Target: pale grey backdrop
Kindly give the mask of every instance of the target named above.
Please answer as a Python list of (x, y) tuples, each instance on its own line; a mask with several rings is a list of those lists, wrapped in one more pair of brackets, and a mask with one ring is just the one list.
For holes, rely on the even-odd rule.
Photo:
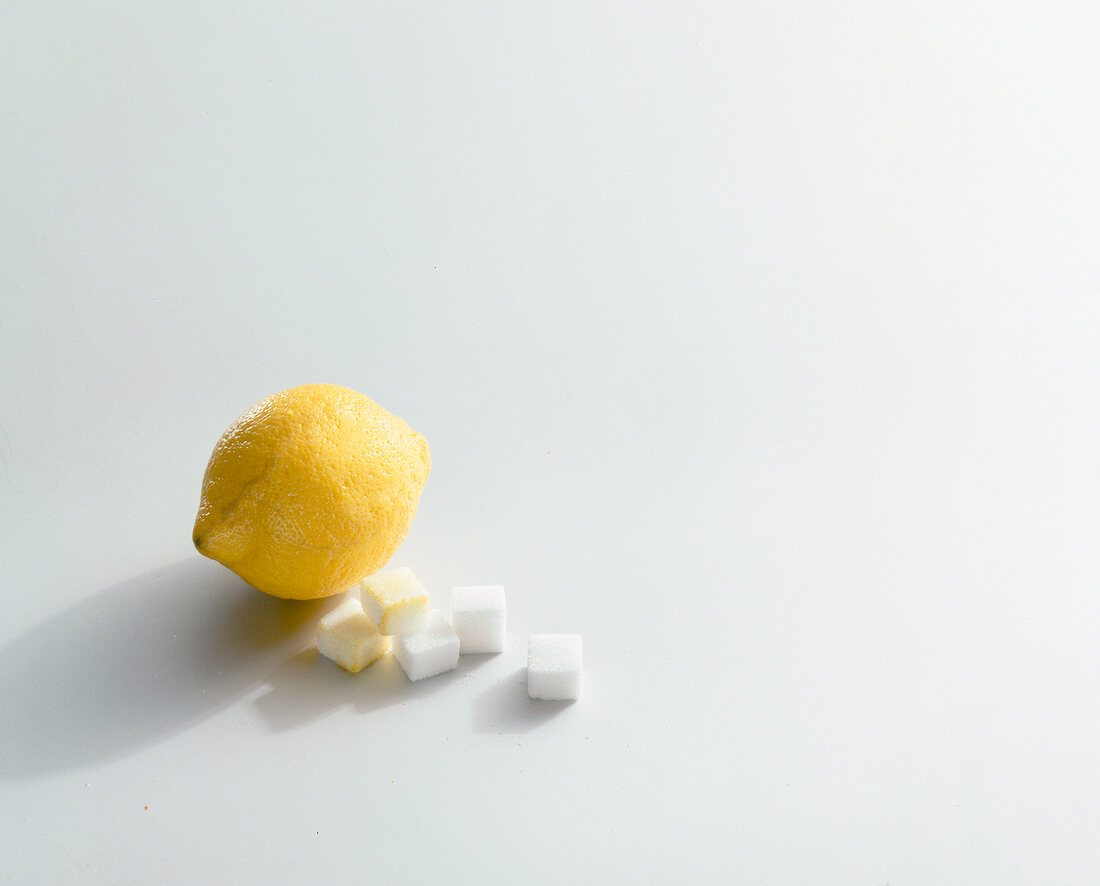
[[(0, 881), (21, 884), (376, 882), (853, 884), (903, 886), (1095, 882), (1100, 878), (1096, 554), (1100, 515), (1098, 378), (1100, 21), (1093, 3), (1047, 3), (70, 3), (5, 0), (0, 26)], [(280, 388), (318, 380), (356, 387), (406, 418), (430, 440), (435, 464), (413, 532), (395, 562), (412, 565), (444, 607), (452, 584), (505, 583), (511, 607), (508, 651), (411, 687), (391, 662), (351, 678), (306, 652), (321, 605), (277, 604), (193, 552), (189, 535), (206, 458), (222, 429), (248, 405)], [(582, 632), (587, 662), (584, 698), (567, 707), (528, 704), (522, 683), (526, 634)]]

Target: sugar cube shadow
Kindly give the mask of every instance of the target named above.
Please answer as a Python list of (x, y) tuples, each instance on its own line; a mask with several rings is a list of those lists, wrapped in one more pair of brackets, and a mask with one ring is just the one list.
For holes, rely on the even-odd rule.
[(0, 647), (0, 711), (0, 778), (17, 778), (115, 759), (188, 729), (254, 690), (271, 671), (310, 642), (317, 621), (340, 598), (308, 602), (279, 600), (256, 591), (223, 567), (198, 557), (171, 564), (111, 586), (39, 624)]
[(254, 701), (269, 730), (281, 733), (324, 718), (344, 707), (353, 707), (356, 713), (367, 714), (395, 704), (410, 703), (429, 696), (464, 679), (467, 673), (480, 666), (482, 662), (469, 659), (488, 659), (492, 656), (463, 656), (455, 670), (417, 681), (409, 680), (390, 652), (358, 673), (349, 673), (323, 657), (312, 647), (293, 656), (267, 676), (268, 690)]
[(473, 728), (476, 732), (487, 733), (526, 734), (559, 715), (574, 705), (575, 701), (556, 701), (532, 700), (528, 695), (526, 684), (526, 668), (520, 668), (513, 671), (473, 699)]

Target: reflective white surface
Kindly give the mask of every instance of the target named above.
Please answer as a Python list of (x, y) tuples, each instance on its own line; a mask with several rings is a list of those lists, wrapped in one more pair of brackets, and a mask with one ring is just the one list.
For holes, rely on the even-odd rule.
[[(976, 884), (1085, 883), (1100, 880), (1096, 543), (1100, 528), (1099, 318), (1098, 14), (1081, 5), (670, 4), (619, 10), (592, 4), (65, 4), (16, 1), (0, 11), (0, 854), (10, 883), (274, 883), (363, 879), (401, 883), (653, 883)], [(392, 658), (349, 676), (309, 652), (313, 626), (328, 606), (267, 599), (190, 548), (202, 468), (219, 433), (249, 404), (282, 388), (317, 380), (363, 390), (426, 434), (435, 462), (415, 526), (394, 563), (412, 566), (446, 612), (450, 586), (503, 583), (508, 589), (508, 650), (464, 659), (456, 672), (410, 685)], [(529, 633), (582, 633), (585, 690), (576, 704), (530, 702), (522, 679)]]

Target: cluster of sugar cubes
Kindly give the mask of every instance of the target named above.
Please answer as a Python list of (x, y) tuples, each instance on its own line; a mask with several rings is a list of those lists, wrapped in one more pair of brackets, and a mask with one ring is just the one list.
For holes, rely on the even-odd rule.
[(450, 622), (440, 611), (431, 609), (428, 592), (410, 569), (403, 567), (372, 575), (361, 582), (357, 595), (346, 600), (320, 621), (317, 642), (318, 650), (347, 671), (358, 672), (391, 650), (408, 678), (415, 681), (453, 670), (457, 665), (460, 653), (501, 652), (504, 648), (506, 617), (504, 587), (498, 586), (457, 587), (452, 591), (452, 618)]
[(428, 592), (410, 569), (403, 567), (369, 576), (360, 583), (357, 596), (351, 596), (320, 621), (317, 641), (318, 651), (349, 672), (358, 672), (391, 650), (409, 679), (415, 681), (455, 669), (459, 655), (459, 639), (442, 614), (430, 608)]
[[(506, 628), (505, 588), (499, 585), (453, 587), (450, 622), (439, 610), (430, 609), (429, 594), (410, 569), (403, 567), (375, 574), (361, 581), (357, 596), (350, 597), (320, 620), (317, 643), (319, 652), (350, 672), (359, 672), (391, 650), (408, 678), (415, 682), (456, 668), (460, 654), (497, 653), (504, 651)], [(534, 699), (577, 699), (581, 683), (581, 639), (579, 635), (542, 635), (531, 635), (528, 648), (528, 695)]]

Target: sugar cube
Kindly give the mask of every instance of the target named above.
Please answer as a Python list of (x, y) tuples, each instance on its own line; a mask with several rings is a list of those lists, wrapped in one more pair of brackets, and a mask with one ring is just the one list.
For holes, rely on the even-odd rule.
[(390, 645), (389, 639), (381, 634), (371, 620), (366, 616), (358, 599), (353, 597), (344, 601), (320, 620), (318, 627), (317, 648), (320, 653), (351, 673), (358, 672), (385, 654)]
[(452, 625), (459, 638), (461, 653), (498, 653), (504, 651), (506, 618), (505, 589), (501, 585), (456, 587), (452, 589)]
[(360, 585), (360, 597), (364, 611), (384, 636), (417, 631), (425, 625), (429, 610), (429, 599), (427, 591), (408, 567), (402, 567), (375, 574), (363, 580)]
[(459, 658), (459, 640), (451, 626), (439, 611), (431, 610), (422, 629), (413, 633), (404, 633), (393, 638), (393, 653), (409, 680), (416, 681), (455, 669)]
[(528, 650), (528, 694), (533, 699), (560, 700), (572, 700), (579, 697), (582, 672), (582, 651), (581, 636), (576, 634), (566, 635), (541, 634), (530, 636)]

